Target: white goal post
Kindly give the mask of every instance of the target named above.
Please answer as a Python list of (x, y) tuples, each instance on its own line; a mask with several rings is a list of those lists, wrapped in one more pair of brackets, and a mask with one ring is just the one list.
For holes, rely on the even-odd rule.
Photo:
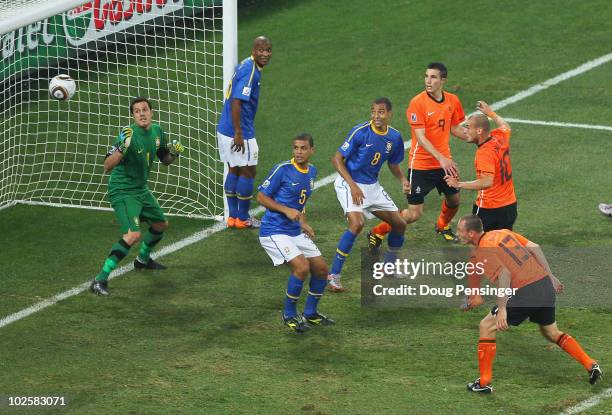
[[(223, 93), (237, 62), (237, 0), (16, 0), (11, 2), (0, 1), (0, 77), (2, 95), (0, 99), (0, 209), (19, 204), (35, 204), (109, 210), (110, 206), (106, 197), (108, 177), (103, 172), (103, 159), (122, 127), (131, 123), (128, 103), (136, 96), (146, 96), (153, 102), (154, 118), (171, 138), (178, 138), (186, 147), (185, 153), (169, 168), (158, 163), (152, 168), (149, 186), (167, 214), (216, 219), (223, 217), (223, 164), (217, 159), (216, 124), (222, 108)], [(58, 101), (48, 98), (48, 83), (53, 76), (65, 73), (77, 81), (77, 93), (68, 101)]]

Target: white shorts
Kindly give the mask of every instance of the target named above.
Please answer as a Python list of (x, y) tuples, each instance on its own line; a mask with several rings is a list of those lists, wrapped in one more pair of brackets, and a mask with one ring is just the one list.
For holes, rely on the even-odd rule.
[(349, 212), (359, 212), (364, 213), (367, 218), (374, 218), (372, 212), (379, 211), (398, 211), (397, 207), (390, 197), (386, 192), (379, 182), (372, 184), (366, 184), (356, 183), (362, 191), (364, 195), (364, 199), (361, 206), (357, 206), (353, 202), (349, 186), (339, 174), (334, 183), (337, 197), (343, 209), (345, 214)]
[(274, 267), (290, 261), (298, 256), (303, 254), (307, 258), (317, 257), (322, 255), (318, 248), (310, 238), (303, 233), (297, 236), (290, 236), (282, 234), (276, 234), (259, 238), (261, 245), (273, 261)]
[(229, 163), (230, 167), (255, 166), (258, 162), (258, 145), (255, 138), (249, 139), (245, 139), (244, 154), (240, 151), (232, 151), (233, 138), (229, 137), (217, 132), (219, 154), (220, 156), (220, 160), (225, 163)]

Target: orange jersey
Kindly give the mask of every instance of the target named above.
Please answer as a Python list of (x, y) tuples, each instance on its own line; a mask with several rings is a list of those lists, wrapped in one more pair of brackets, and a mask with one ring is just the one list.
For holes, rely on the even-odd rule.
[(490, 138), (478, 147), (474, 163), (478, 179), (484, 175), (492, 175), (494, 178), (492, 187), (479, 191), (476, 202), (477, 206), (484, 208), (499, 208), (516, 202), (516, 198), (512, 178), (512, 169), (510, 155), (510, 141), (511, 131), (505, 128), (497, 128), (490, 132)]
[(548, 274), (536, 258), (525, 246), (530, 241), (519, 234), (506, 229), (485, 232), (480, 241), (477, 247), (473, 252), (470, 260), (476, 262), (483, 264), (484, 272), (491, 282), (496, 282), (504, 268), (508, 269), (511, 275), (511, 288), (519, 288), (539, 280), (547, 276)]
[(415, 130), (425, 128), (425, 136), (444, 157), (451, 158), (449, 140), (451, 127), (461, 123), (466, 118), (461, 104), (457, 96), (451, 93), (443, 92), (443, 99), (439, 103), (425, 91), (413, 97), (406, 111), (406, 115), (412, 131), (412, 140), (409, 159), (409, 168), (420, 170), (431, 170), (441, 168), (439, 162), (417, 142)]

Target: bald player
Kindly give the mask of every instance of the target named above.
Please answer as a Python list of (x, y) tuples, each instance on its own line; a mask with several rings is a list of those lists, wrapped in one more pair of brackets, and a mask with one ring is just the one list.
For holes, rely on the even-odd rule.
[(519, 234), (506, 229), (484, 232), (479, 216), (467, 215), (460, 219), (456, 230), (460, 243), (474, 246), (470, 260), (481, 264), (488, 279), (503, 290), (514, 289), (514, 295), (497, 297), (497, 304), (481, 321), (479, 327), (478, 358), (480, 377), (466, 386), (469, 391), (481, 393), (491, 393), (493, 389), (491, 385), (493, 364), (496, 353), (496, 335), (498, 331), (508, 330), (509, 326), (517, 326), (527, 319), (537, 324), (543, 336), (549, 341), (555, 343), (581, 364), (589, 374), (589, 383), (595, 384), (603, 374), (597, 361), (591, 358), (574, 338), (567, 333), (558, 330), (555, 314), (555, 296), (563, 291), (563, 285), (553, 274), (540, 246)]
[(253, 41), (252, 55), (238, 64), (226, 91), (223, 110), (217, 128), (218, 144), (221, 161), (228, 164), (229, 170), (224, 185), (224, 190), (229, 210), (227, 225), (232, 228), (255, 228), (260, 226), (259, 221), (249, 215), (250, 203), (253, 195), (254, 181), (258, 159), (258, 148), (255, 131), (254, 121), (258, 107), (261, 73), (264, 66), (268, 64), (272, 54), (272, 46), (270, 40), (264, 36), (259, 36)]
[[(512, 229), (517, 217), (517, 200), (515, 195), (510, 154), (510, 145), (511, 129), (509, 125), (503, 118), (496, 114), (486, 102), (478, 101), (477, 108), (482, 114), (474, 114), (463, 124), (467, 138), (467, 142), (474, 143), (477, 147), (474, 163), (476, 172), (476, 179), (471, 181), (460, 181), (457, 176), (445, 175), (445, 181), (450, 187), (458, 189), (477, 190), (478, 195), (471, 212), (481, 218), (484, 231), (499, 229)], [(495, 122), (497, 128), (490, 130), (489, 117)]]

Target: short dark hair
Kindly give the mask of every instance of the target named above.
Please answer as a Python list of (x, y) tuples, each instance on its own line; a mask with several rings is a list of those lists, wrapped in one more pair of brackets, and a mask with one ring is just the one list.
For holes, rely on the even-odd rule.
[(467, 231), (474, 231), (479, 232), (479, 233), (483, 231), (483, 224), (481, 220), (478, 216), (471, 214), (461, 217), (460, 221), (463, 221), (465, 225)]
[(314, 147), (314, 140), (311, 134), (307, 133), (301, 133), (294, 137), (292, 141), (308, 141), (311, 148)]
[(437, 62), (431, 62), (427, 67), (427, 69), (434, 69), (439, 71), (440, 73), (441, 78), (447, 78), (448, 72), (447, 68), (446, 67), (443, 63)]
[(378, 104), (376, 105), (384, 104), (386, 108), (387, 111), (392, 111), (392, 104), (390, 100), (386, 97), (380, 97), (373, 101), (373, 104)]
[(133, 109), (134, 105), (141, 102), (145, 102), (147, 103), (150, 110), (154, 110), (153, 109), (152, 105), (149, 99), (145, 97), (140, 96), (135, 98), (131, 101), (130, 108), (130, 113), (133, 114)]

